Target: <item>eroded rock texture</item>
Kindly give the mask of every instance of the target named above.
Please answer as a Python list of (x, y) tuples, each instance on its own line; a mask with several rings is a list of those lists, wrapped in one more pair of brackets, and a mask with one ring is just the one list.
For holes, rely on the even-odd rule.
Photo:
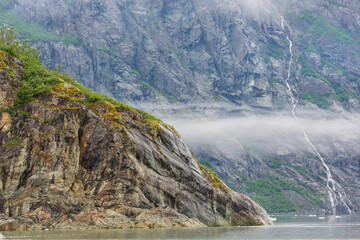
[[(14, 27), (21, 37), (29, 39), (32, 45), (37, 47), (43, 63), (52, 66), (62, 65), (63, 71), (75, 76), (76, 80), (88, 87), (150, 112), (163, 119), (204, 117), (246, 117), (253, 114), (266, 120), (253, 127), (248, 135), (230, 130), (226, 137), (205, 137), (204, 144), (189, 137), (188, 143), (199, 159), (206, 159), (223, 180), (234, 189), (265, 200), (261, 203), (271, 212), (297, 212), (301, 214), (328, 213), (333, 214), (327, 193), (325, 169), (314, 152), (305, 141), (302, 132), (296, 135), (299, 141), (283, 140), (292, 135), (287, 132), (283, 134), (283, 125), (275, 130), (281, 134), (276, 138), (260, 137), (254, 141), (248, 141), (254, 132), (267, 126), (267, 115), (291, 115), (291, 101), (285, 81), (288, 75), (290, 57), (288, 37), (292, 42), (293, 61), (290, 67), (290, 84), (294, 95), (299, 101), (297, 112), (300, 118), (311, 118), (328, 119), (334, 117), (345, 118), (360, 111), (360, 4), (359, 0), (138, 0), (60, 0), (55, 3), (51, 0), (3, 0), (0, 4), (1, 23)], [(316, 130), (308, 130), (308, 134), (328, 164), (335, 180), (341, 184), (352, 203), (352, 208), (359, 212), (360, 206), (360, 144), (358, 124), (355, 123), (351, 134), (340, 133), (338, 138), (330, 130), (316, 136)], [(252, 185), (267, 180), (273, 191), (270, 197), (266, 188), (261, 191)], [(346, 209), (338, 207), (337, 213), (347, 213)], [(225, 122), (220, 118), (218, 127)], [(279, 180), (268, 179), (274, 175)], [(264, 205), (274, 203), (278, 207)]]
[[(73, 86), (63, 82), (50, 91), (40, 96), (35, 100), (24, 104), (21, 110), (16, 110), (11, 114), (2, 111), (0, 118), (0, 230), (21, 230), (29, 228), (70, 228), (74, 227), (109, 228), (142, 228), (215, 225), (257, 225), (270, 224), (271, 220), (260, 206), (245, 196), (232, 191), (215, 176), (208, 172), (199, 164), (178, 133), (166, 124), (153, 122), (146, 122), (137, 111), (130, 109), (122, 109), (106, 102), (85, 105), (85, 97), (81, 91)], [(0, 96), (8, 100), (1, 103), (6, 107), (10, 107), (20, 84), (21, 64), (1, 51), (3, 57), (14, 64), (12, 76), (9, 75), (4, 67), (0, 71), (1, 81)]]
[[(303, 1), (289, 0), (258, 0), (254, 1), (212, 0), (205, 1), (195, 0), (166, 1), (162, 0), (114, 1), (91, 1), (87, 0), (61, 1), (42, 0), (34, 2), (29, 0), (12, 0), (3, 5), (4, 10), (16, 18), (18, 22), (4, 21), (19, 30), (23, 37), (29, 39), (38, 49), (44, 64), (54, 66), (61, 65), (65, 71), (75, 76), (78, 81), (86, 86), (107, 94), (121, 101), (138, 105), (145, 109), (164, 115), (180, 114), (184, 112), (209, 114), (250, 108), (252, 111), (289, 109), (285, 83), (289, 58), (287, 35), (293, 40), (295, 58), (291, 82), (298, 95), (310, 92), (325, 98), (328, 104), (322, 106), (348, 110), (359, 110), (360, 106), (353, 94), (342, 94), (338, 87), (345, 88), (359, 96), (359, 47), (359, 2), (355, 0), (348, 1), (310, 0)], [(16, 28), (19, 22), (26, 26), (27, 21), (33, 22), (34, 34)], [(304, 98), (305, 103), (315, 103), (309, 98)], [(282, 26), (281, 15), (285, 21)]]

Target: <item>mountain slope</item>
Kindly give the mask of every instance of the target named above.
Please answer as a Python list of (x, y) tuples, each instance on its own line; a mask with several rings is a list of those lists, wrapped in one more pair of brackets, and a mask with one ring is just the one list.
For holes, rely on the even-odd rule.
[[(328, 194), (326, 169), (314, 150), (304, 138), (303, 127), (330, 169), (332, 176), (341, 186), (341, 194), (347, 194), (353, 212), (360, 208), (359, 169), (360, 144), (358, 120), (360, 88), (360, 43), (359, 0), (327, 0), (246, 0), (242, 1), (224, 0), (197, 1), (189, 0), (172, 1), (150, 0), (128, 1), (58, 1), (54, 6), (53, 1), (1, 0), (0, 22), (14, 27), (16, 31), (38, 48), (42, 61), (47, 65), (56, 66), (61, 65), (64, 71), (74, 75), (80, 83), (169, 120), (199, 117), (191, 126), (199, 126), (188, 130), (188, 123), (174, 121), (196, 155), (216, 171), (225, 182), (234, 189), (250, 194), (270, 212), (334, 213)], [(286, 81), (290, 71), (289, 84), (298, 103), (296, 109), (301, 124), (294, 122), (291, 114), (292, 106)], [(338, 203), (335, 212), (349, 213), (337, 195)], [(290, 65), (289, 39), (293, 44), (292, 49), (293, 58)], [(207, 136), (213, 129), (218, 135)], [(208, 124), (208, 117), (217, 123)], [(201, 132), (202, 126), (208, 126), (207, 130)]]
[(110, 104), (107, 97), (93, 92), (72, 81), (68, 76), (44, 69), (35, 53), (27, 44), (21, 46), (13, 44), (6, 49), (25, 60), (21, 61), (0, 50), (0, 95), (1, 100), (0, 132), (0, 230), (19, 230), (43, 228), (148, 228), (162, 227), (218, 225), (256, 225), (271, 224), (271, 220), (260, 206), (244, 195), (233, 192), (212, 173), (199, 164), (178, 133), (172, 128), (147, 114), (114, 101)]
[[(322, 108), (330, 108), (335, 100), (345, 109), (358, 109), (359, 85), (358, 81), (360, 74), (358, 67), (359, 58), (356, 54), (359, 47), (359, 24), (357, 20), (358, 1), (348, 1), (341, 3), (334, 1), (307, 1), (303, 3), (296, 1), (255, 1), (253, 7), (237, 1), (196, 1), (184, 0), (171, 3), (159, 1), (115, 1), (111, 2), (93, 1), (60, 1), (55, 6), (48, 0), (39, 1), (33, 4), (26, 0), (18, 1), (3, 1), (2, 23), (10, 24), (38, 47), (44, 63), (54, 66), (61, 65), (65, 71), (74, 74), (80, 83), (123, 101), (140, 105), (150, 102), (163, 104), (162, 108), (186, 109), (183, 104), (191, 106), (193, 102), (204, 107), (195, 106), (193, 110), (203, 112), (210, 106), (211, 110), (224, 106), (228, 108), (246, 106), (276, 110), (282, 109), (287, 106), (286, 89), (282, 84), (286, 74), (286, 59), (288, 55), (288, 44), (285, 36), (281, 32), (281, 12), (292, 31), (287, 33), (294, 39), (296, 60), (294, 68), (294, 79), (302, 79), (294, 83), (300, 98), (305, 102), (310, 102)], [(342, 22), (339, 16), (346, 16)], [(153, 107), (162, 112), (161, 108)]]

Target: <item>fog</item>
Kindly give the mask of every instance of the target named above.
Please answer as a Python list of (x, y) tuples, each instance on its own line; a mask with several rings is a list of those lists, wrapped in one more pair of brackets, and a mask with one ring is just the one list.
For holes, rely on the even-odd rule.
[(257, 21), (262, 21), (271, 17), (274, 19), (280, 18), (279, 9), (279, 4), (274, 2), (277, 2), (273, 0), (217, 0), (217, 5), (221, 7), (229, 8), (233, 10), (237, 10), (240, 9), (244, 10), (245, 13), (252, 18)]
[[(285, 113), (276, 115), (255, 115), (244, 117), (235, 117), (212, 119), (200, 119), (196, 120), (182, 119), (170, 119), (166, 121), (174, 126), (183, 137), (188, 145), (195, 150), (200, 147), (207, 146), (212, 146), (222, 151), (234, 156), (245, 148), (257, 148), (270, 153), (284, 154), (296, 151), (313, 152), (313, 150), (305, 140), (301, 126), (302, 124), (310, 138), (320, 151), (327, 152), (339, 151), (350, 152), (359, 151), (360, 143), (360, 115), (356, 114), (339, 117), (335, 115), (331, 116), (314, 118), (308, 117), (304, 118), (300, 118), (301, 125), (292, 117)], [(306, 115), (311, 117), (311, 112)]]
[(235, 9), (239, 7), (245, 8), (253, 11), (257, 11), (262, 10), (266, 8), (272, 7), (274, 6), (271, 0), (216, 0), (217, 4), (225, 6), (223, 5), (225, 5), (231, 8)]

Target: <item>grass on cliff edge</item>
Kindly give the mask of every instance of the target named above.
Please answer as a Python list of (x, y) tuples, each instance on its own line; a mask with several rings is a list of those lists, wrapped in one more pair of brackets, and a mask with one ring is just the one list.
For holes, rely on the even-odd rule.
[(143, 111), (129, 106), (105, 95), (91, 90), (78, 83), (66, 74), (60, 73), (58, 69), (52, 70), (47, 69), (41, 62), (36, 50), (30, 46), (26, 40), (21, 42), (16, 39), (16, 35), (13, 31), (13, 29), (6, 29), (2, 27), (0, 29), (0, 50), (6, 52), (14, 57), (23, 61), (24, 69), (21, 79), (22, 86), (17, 93), (18, 97), (15, 102), (16, 106), (20, 105), (31, 100), (47, 91), (51, 91), (54, 86), (60, 83), (59, 77), (66, 82), (75, 86), (86, 96), (87, 102), (91, 103), (99, 101), (106, 101), (122, 109), (134, 110), (140, 113), (143, 117), (144, 121), (151, 122), (159, 122), (160, 120), (154, 116)]
[[(145, 122), (156, 123), (162, 121), (154, 116), (141, 110), (129, 106), (103, 94), (90, 90), (74, 80), (66, 74), (60, 73), (58, 69), (52, 70), (47, 69), (41, 62), (36, 50), (37, 49), (32, 48), (26, 40), (22, 41), (16, 40), (16, 35), (13, 31), (13, 29), (6, 29), (0, 26), (0, 56), (2, 51), (6, 52), (14, 57), (23, 61), (24, 70), (21, 79), (22, 86), (17, 93), (18, 97), (15, 102), (15, 107), (32, 100), (37, 96), (53, 89), (53, 87), (61, 83), (59, 78), (76, 87), (85, 95), (88, 103), (92, 103), (100, 101), (106, 101), (122, 109), (134, 110), (141, 114)], [(230, 189), (219, 179), (217, 174), (213, 170), (203, 166), (198, 162), (199, 165), (204, 174), (209, 180), (213, 187), (217, 187), (219, 186), (226, 191)], [(6, 146), (12, 146), (20, 143), (15, 139), (8, 142)], [(13, 113), (14, 107), (7, 109), (0, 109), (0, 113), (5, 112)], [(175, 132), (177, 131), (171, 127), (170, 126)]]

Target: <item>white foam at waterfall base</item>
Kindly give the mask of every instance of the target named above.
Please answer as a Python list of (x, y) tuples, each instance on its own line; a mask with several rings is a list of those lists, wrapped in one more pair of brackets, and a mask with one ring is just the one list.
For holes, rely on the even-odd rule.
[[(293, 91), (289, 83), (291, 76), (291, 68), (293, 60), (293, 50), (292, 52), (293, 43), (287, 35), (287, 39), (289, 44), (290, 59), (288, 65), (288, 72), (286, 80), (285, 80), (289, 95), (291, 99), (293, 117), (295, 118), (301, 128), (302, 131), (305, 138), (308, 143), (312, 148), (321, 162), (326, 171), (327, 181), (327, 186), (329, 198), (331, 205), (333, 214), (336, 215), (336, 206), (340, 204), (337, 199), (338, 194), (340, 201), (347, 210), (350, 215), (352, 211), (346, 202), (351, 203), (351, 202), (346, 196), (346, 194), (342, 187), (332, 177), (330, 169), (324, 160), (320, 153), (316, 147), (309, 138), (307, 133), (305, 129), (299, 120), (296, 113), (296, 109), (298, 101), (293, 95)], [(283, 17), (281, 15), (281, 26), (284, 32), (285, 28), (285, 22)], [(339, 190), (336, 190), (336, 185), (338, 186)], [(291, 30), (289, 26), (290, 32)]]

